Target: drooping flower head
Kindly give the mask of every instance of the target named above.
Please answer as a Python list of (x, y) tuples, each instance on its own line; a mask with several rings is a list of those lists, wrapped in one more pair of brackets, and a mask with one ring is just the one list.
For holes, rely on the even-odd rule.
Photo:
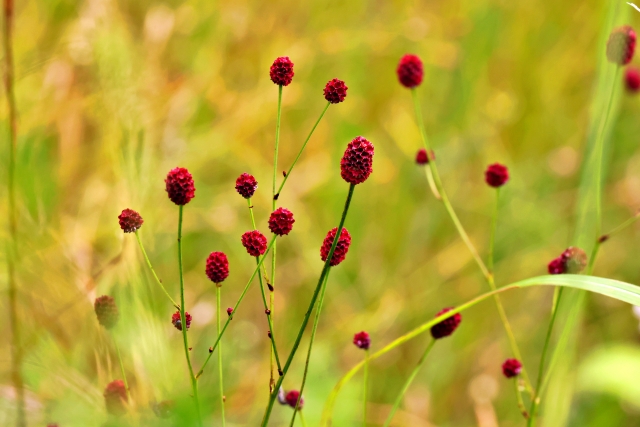
[(118, 416), (124, 415), (126, 413), (127, 409), (126, 405), (128, 401), (127, 391), (123, 380), (114, 380), (105, 387), (104, 395), (107, 412), (113, 415)]
[(488, 185), (495, 188), (501, 187), (503, 185), (508, 181), (509, 175), (507, 167), (499, 163), (495, 163), (487, 167), (485, 174), (485, 180)]
[(244, 198), (247, 199), (252, 197), (258, 187), (258, 183), (255, 178), (255, 177), (247, 173), (243, 173), (237, 178), (235, 187), (237, 192)]
[[(300, 392), (297, 390), (290, 390), (290, 391), (286, 393), (285, 398), (286, 403), (293, 408), (296, 408), (296, 404), (298, 404), (298, 410), (302, 410), (304, 403), (304, 398), (300, 396)], [(299, 403), (298, 402), (298, 398), (300, 398)]]
[(608, 40), (606, 51), (607, 59), (611, 62), (618, 65), (625, 65), (629, 63), (633, 57), (636, 44), (636, 34), (631, 26), (626, 25), (617, 28), (612, 31)]
[(435, 160), (435, 155), (433, 151), (431, 149), (430, 153), (427, 153), (426, 149), (422, 148), (423, 149), (419, 149), (416, 155), (416, 163), (419, 165), (424, 165), (428, 164), (430, 160)]
[(273, 82), (278, 85), (284, 86), (288, 86), (291, 82), (294, 76), (294, 72), (293, 67), (294, 65), (288, 57), (284, 56), (285, 57), (279, 57), (275, 60), (270, 68), (270, 77)]
[(243, 234), (241, 238), (242, 244), (250, 255), (256, 257), (264, 254), (267, 248), (267, 239), (260, 231), (254, 230), (252, 231), (248, 231)]
[(229, 273), (229, 269), (227, 256), (222, 252), (212, 252), (207, 258), (205, 271), (209, 279), (218, 285), (224, 281), (228, 277)]
[[(339, 239), (330, 262), (330, 266), (335, 266), (341, 263), (345, 258), (351, 243), (351, 237), (347, 229), (343, 227)], [(331, 247), (333, 244), (337, 231), (337, 227), (329, 231), (324, 240), (320, 252), (322, 261), (326, 261), (328, 257)]]
[(503, 363), (502, 368), (503, 373), (506, 378), (512, 378), (517, 376), (521, 373), (522, 365), (520, 361), (516, 359), (512, 358), (508, 359)]
[(166, 186), (166, 190), (171, 201), (178, 205), (186, 205), (195, 195), (195, 188), (193, 178), (187, 169), (179, 167), (170, 170), (165, 180)]
[(397, 68), (397, 74), (400, 83), (407, 88), (414, 88), (421, 84), (424, 75), (423, 64), (421, 60), (417, 55), (407, 54), (401, 58)]
[(344, 81), (334, 78), (327, 83), (324, 89), (324, 96), (327, 101), (333, 104), (343, 102), (347, 95), (347, 91), (348, 87), (345, 85)]
[(357, 347), (364, 350), (368, 350), (370, 347), (371, 342), (370, 335), (366, 332), (365, 331), (361, 331), (361, 332), (355, 334), (353, 340), (353, 344)]
[(271, 213), (270, 217), (268, 221), (269, 229), (276, 235), (281, 236), (289, 234), (293, 227), (295, 221), (292, 212), (285, 208), (280, 207)]
[[(182, 328), (181, 315), (179, 310), (172, 315), (172, 323), (177, 330), (182, 331)], [(192, 319), (192, 317), (189, 313), (185, 311), (186, 330), (188, 331), (189, 330)]]
[(630, 67), (626, 69), (624, 79), (625, 77), (625, 84), (627, 91), (631, 93), (637, 93), (640, 89), (640, 70), (634, 67)]
[(97, 298), (94, 303), (94, 309), (98, 320), (101, 325), (107, 329), (111, 329), (117, 324), (119, 317), (119, 312), (117, 306), (113, 297), (106, 295), (104, 295)]
[[(438, 339), (451, 335), (458, 327), (461, 322), (461, 313), (457, 313), (452, 316), (433, 326), (430, 331), (433, 338)], [(445, 308), (436, 314), (436, 318), (437, 317), (450, 311), (454, 308), (453, 307), (449, 307)]]
[(552, 260), (548, 265), (548, 273), (553, 275), (556, 274), (577, 274), (584, 270), (588, 262), (588, 257), (584, 250), (577, 247), (569, 247), (558, 257)]
[(129, 233), (134, 232), (140, 228), (144, 222), (142, 218), (139, 213), (131, 209), (124, 209), (118, 217), (120, 227), (125, 233)]
[(341, 175), (344, 180), (351, 184), (356, 185), (366, 181), (369, 176), (372, 172), (372, 168), (374, 152), (374, 145), (362, 136), (358, 136), (351, 141), (348, 145), (341, 160)]

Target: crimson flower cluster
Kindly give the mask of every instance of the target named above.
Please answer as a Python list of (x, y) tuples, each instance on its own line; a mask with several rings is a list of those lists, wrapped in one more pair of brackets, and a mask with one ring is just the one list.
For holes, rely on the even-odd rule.
[[(293, 408), (296, 408), (296, 403), (298, 406), (298, 410), (302, 410), (304, 403), (304, 397), (300, 397), (300, 392), (297, 390), (291, 390), (285, 394), (285, 400), (286, 404)], [(298, 401), (299, 398), (299, 403)]]
[[(461, 322), (462, 318), (460, 313), (457, 313), (452, 316), (438, 323), (432, 327), (430, 331), (433, 338), (438, 339), (446, 337), (451, 335), (457, 329)], [(449, 307), (443, 309), (434, 316), (437, 317), (450, 311), (453, 310), (453, 307)]]
[(512, 358), (508, 359), (503, 363), (502, 368), (503, 373), (506, 378), (512, 378), (518, 376), (522, 370), (522, 364), (518, 359)]
[(179, 167), (170, 170), (165, 180), (166, 187), (166, 191), (170, 200), (177, 205), (186, 205), (189, 201), (195, 197), (195, 190), (194, 181), (192, 176), (187, 169)]
[(279, 57), (275, 60), (270, 68), (270, 77), (273, 83), (282, 86), (287, 86), (291, 83), (294, 76), (293, 63), (287, 56)]
[(485, 172), (485, 180), (488, 185), (492, 187), (497, 188), (502, 186), (509, 180), (509, 175), (507, 167), (498, 163), (496, 163), (489, 166), (488, 167)]
[[(335, 266), (341, 263), (345, 258), (351, 243), (351, 236), (346, 228), (343, 227), (330, 262), (330, 266)], [(333, 244), (337, 231), (337, 227), (329, 231), (323, 242), (320, 252), (322, 261), (326, 261), (329, 255), (330, 250)]]
[(113, 415), (118, 416), (124, 415), (127, 410), (127, 406), (128, 398), (126, 388), (123, 380), (114, 380), (106, 386), (103, 396), (104, 395), (107, 412)]
[[(175, 328), (179, 330), (180, 331), (182, 331), (182, 327), (181, 316), (179, 309), (174, 313), (173, 313), (171, 321)], [(186, 330), (188, 331), (190, 327), (192, 319), (192, 316), (187, 312), (185, 312)]]
[(241, 238), (242, 244), (246, 249), (248, 254), (252, 256), (257, 257), (265, 253), (267, 246), (267, 239), (261, 232), (257, 230), (248, 231), (243, 234)]
[(397, 68), (397, 75), (400, 83), (407, 88), (411, 89), (420, 85), (422, 82), (424, 74), (423, 65), (422, 61), (418, 56), (410, 54), (405, 54), (401, 59)]
[(361, 332), (355, 334), (353, 340), (353, 344), (357, 347), (364, 350), (368, 350), (370, 347), (371, 342), (370, 335), (366, 332), (365, 331), (361, 331)]
[(347, 87), (344, 81), (334, 78), (327, 83), (324, 89), (324, 96), (327, 101), (333, 104), (343, 102), (347, 95)]
[(582, 249), (575, 247), (569, 247), (558, 257), (552, 260), (548, 265), (548, 273), (553, 275), (560, 274), (576, 274), (581, 272), (586, 267), (588, 260), (586, 253)]
[(205, 272), (209, 279), (218, 285), (224, 281), (228, 277), (229, 273), (229, 269), (227, 256), (222, 252), (213, 252), (207, 257)]
[(140, 228), (144, 222), (143, 219), (139, 213), (131, 209), (124, 209), (118, 217), (120, 226), (125, 233), (129, 233), (134, 232)]
[(606, 54), (609, 61), (620, 66), (628, 64), (632, 60), (636, 45), (636, 34), (632, 27), (626, 25), (614, 29), (610, 35), (607, 43)]
[(243, 173), (237, 178), (235, 187), (237, 192), (246, 199), (250, 199), (258, 188), (258, 183), (255, 178), (255, 177), (247, 173)]
[(292, 230), (295, 220), (293, 216), (292, 212), (285, 208), (281, 207), (272, 212), (268, 221), (269, 228), (274, 235), (280, 236), (287, 235)]
[(426, 149), (423, 148), (418, 150), (416, 154), (416, 163), (419, 165), (424, 165), (428, 164), (431, 160), (435, 160), (435, 155), (433, 151), (431, 150), (428, 154)]
[(352, 185), (356, 185), (364, 182), (372, 172), (372, 168), (374, 151), (374, 146), (365, 137), (359, 136), (351, 141), (348, 145), (341, 160), (341, 175), (344, 180)]

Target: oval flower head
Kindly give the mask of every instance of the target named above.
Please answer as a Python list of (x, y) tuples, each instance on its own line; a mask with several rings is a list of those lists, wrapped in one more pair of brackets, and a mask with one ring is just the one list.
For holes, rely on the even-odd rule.
[(349, 143), (341, 160), (341, 175), (344, 180), (352, 185), (356, 185), (365, 182), (372, 172), (372, 168), (374, 151), (374, 145), (362, 136), (358, 136)]
[(410, 54), (405, 54), (401, 59), (396, 70), (399, 81), (404, 87), (411, 89), (420, 85), (422, 82), (424, 74), (422, 61), (418, 56)]
[(179, 167), (170, 170), (165, 180), (166, 190), (171, 201), (178, 205), (186, 205), (189, 201), (195, 197), (195, 190), (194, 181), (192, 176), (187, 169)]

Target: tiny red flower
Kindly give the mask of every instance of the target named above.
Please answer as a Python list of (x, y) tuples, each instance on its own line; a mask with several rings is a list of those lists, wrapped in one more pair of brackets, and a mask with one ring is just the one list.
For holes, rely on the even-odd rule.
[(124, 209), (118, 217), (120, 227), (125, 233), (129, 233), (134, 232), (141, 227), (144, 221), (143, 220), (139, 213), (131, 209)]
[[(175, 327), (177, 329), (182, 332), (182, 328), (181, 315), (179, 310), (172, 315), (172, 323)], [(185, 312), (186, 328), (187, 332), (189, 330), (192, 319), (192, 316), (187, 312)]]
[(113, 297), (104, 295), (97, 298), (94, 303), (94, 309), (99, 323), (107, 329), (111, 329), (117, 324), (119, 317), (119, 312), (117, 306)]
[[(452, 316), (433, 326), (430, 331), (433, 338), (438, 339), (451, 335), (458, 327), (461, 322), (461, 313), (457, 313)], [(436, 318), (437, 317), (450, 311), (454, 308), (449, 306), (449, 308), (445, 308), (436, 314)]]
[(563, 259), (566, 273), (573, 274), (577, 274), (584, 270), (587, 265), (588, 257), (585, 251), (577, 247), (569, 247), (562, 253), (561, 258)]
[(615, 29), (611, 33), (607, 43), (606, 53), (609, 61), (618, 65), (625, 65), (629, 63), (633, 57), (636, 44), (636, 34), (630, 26), (626, 25)]
[(489, 166), (485, 172), (485, 180), (488, 185), (495, 188), (501, 187), (503, 185), (508, 181), (509, 177), (508, 169), (503, 164), (496, 163)]
[(503, 373), (506, 378), (512, 378), (517, 376), (521, 373), (522, 365), (520, 361), (512, 358), (513, 359), (508, 359), (503, 363), (502, 368)]
[(294, 76), (293, 64), (289, 58), (290, 57), (284, 56), (286, 57), (279, 57), (275, 60), (270, 68), (270, 77), (273, 82), (278, 85), (285, 86), (290, 84)]
[(123, 380), (115, 380), (108, 384), (104, 391), (104, 395), (107, 412), (113, 415), (120, 416), (125, 414), (127, 410), (126, 403), (127, 405), (128, 399), (127, 392)]
[(433, 151), (432, 151), (428, 154), (425, 148), (422, 149), (419, 149), (416, 155), (416, 163), (420, 165), (424, 165), (428, 164), (430, 160), (435, 160), (435, 155)]
[(231, 316), (232, 315), (234, 310), (232, 309), (234, 308), (230, 307), (228, 309), (227, 307), (227, 312), (228, 316)]
[(167, 175), (165, 180), (166, 186), (166, 190), (171, 201), (178, 205), (186, 205), (195, 195), (195, 188), (193, 178), (187, 169), (178, 167), (171, 170)]
[(227, 256), (222, 252), (212, 252), (207, 258), (205, 271), (210, 280), (217, 284), (219, 284), (227, 278), (229, 274), (229, 269)]
[(347, 91), (348, 87), (345, 85), (344, 81), (334, 78), (327, 83), (324, 89), (324, 96), (327, 101), (333, 104), (341, 103), (345, 99), (347, 95)]
[(281, 207), (272, 212), (268, 221), (269, 229), (275, 234), (279, 236), (287, 235), (292, 229), (295, 221), (292, 212), (285, 208)]
[(267, 238), (259, 231), (256, 230), (252, 231), (248, 231), (243, 234), (241, 240), (242, 240), (242, 244), (250, 255), (256, 257), (264, 254), (267, 248)]
[(561, 257), (560, 257), (553, 259), (548, 265), (548, 273), (552, 275), (560, 274), (564, 274), (566, 271), (566, 267), (564, 259)]
[(397, 68), (398, 79), (402, 85), (408, 88), (413, 88), (421, 84), (424, 75), (423, 64), (420, 58), (416, 55), (406, 54), (401, 59)]
[(637, 93), (640, 89), (640, 70), (634, 67), (628, 67), (625, 73), (625, 84), (628, 91), (632, 93)]
[[(351, 237), (347, 229), (343, 228), (329, 265), (335, 266), (341, 263), (345, 258), (351, 243)], [(320, 252), (322, 261), (326, 261), (328, 257), (331, 247), (333, 244), (337, 231), (337, 227), (329, 231), (324, 240)]]
[[(304, 403), (304, 398), (300, 396), (300, 393), (298, 390), (292, 390), (287, 393), (286, 392), (285, 400), (287, 404), (293, 408), (296, 408), (296, 404), (298, 404), (298, 408), (298, 410), (302, 410)], [(300, 397), (299, 402), (299, 404), (298, 402), (298, 398)]]
[(365, 331), (361, 331), (361, 332), (355, 334), (353, 340), (353, 344), (359, 348), (364, 350), (368, 350), (370, 347), (371, 342), (370, 335), (366, 332)]
[(258, 187), (258, 183), (255, 178), (255, 177), (247, 173), (243, 173), (237, 178), (235, 187), (237, 191), (240, 195), (246, 199), (251, 198), (255, 192)]
[(366, 180), (372, 172), (372, 168), (374, 152), (374, 146), (364, 137), (358, 136), (351, 141), (348, 145), (341, 160), (341, 177), (347, 182), (354, 185), (360, 184)]

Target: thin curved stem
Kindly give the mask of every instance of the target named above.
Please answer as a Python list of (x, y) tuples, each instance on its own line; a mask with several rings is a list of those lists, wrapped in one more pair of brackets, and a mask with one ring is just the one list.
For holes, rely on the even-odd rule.
[(268, 405), (265, 412), (261, 426), (265, 427), (268, 423), (273, 406), (276, 399), (278, 391), (286, 375), (299, 346), (301, 340), (318, 297), (325, 277), (329, 270), (331, 261), (345, 222), (354, 191), (356, 185), (350, 184), (349, 190), (338, 228), (332, 245), (324, 265), (313, 295), (292, 349), (283, 368), (283, 375), (281, 375), (269, 399)]
[(129, 401), (131, 401), (131, 395), (130, 390), (127, 379), (121, 354), (119, 346), (116, 340), (114, 338), (114, 344), (116, 349), (120, 367), (127, 394)]
[(491, 274), (491, 275), (495, 277), (494, 265), (495, 239), (497, 225), (497, 221), (499, 208), (500, 192), (500, 188), (496, 188), (496, 194), (494, 208), (492, 216), (491, 230), (490, 235), (489, 253), (488, 260), (488, 268)]
[(432, 339), (429, 343), (417, 364), (404, 384), (394, 403), (394, 404), (385, 422), (384, 427), (388, 427), (390, 424), (394, 416), (402, 401), (403, 397), (417, 375), (425, 361), (428, 354), (435, 344), (437, 340)]
[(365, 349), (365, 353), (363, 383), (363, 427), (367, 427), (367, 396), (369, 380), (369, 349)]
[[(220, 398), (221, 418), (223, 427), (226, 425), (225, 420), (225, 400), (223, 382), (223, 372), (222, 351), (222, 347), (220, 343), (218, 346), (218, 366), (219, 382)], [(220, 337), (221, 329), (221, 286), (216, 286), (217, 323), (217, 333)]]
[(181, 308), (170, 295), (165, 288), (161, 280), (156, 273), (152, 265), (143, 245), (137, 230), (134, 233), (136, 237), (137, 241), (145, 259), (148, 266), (157, 283), (160, 287), (164, 293), (174, 306), (177, 309)]
[(527, 419), (529, 418), (529, 415), (526, 409), (522, 396), (518, 378), (516, 378), (513, 380), (515, 392), (518, 404), (518, 406), (524, 418)]

